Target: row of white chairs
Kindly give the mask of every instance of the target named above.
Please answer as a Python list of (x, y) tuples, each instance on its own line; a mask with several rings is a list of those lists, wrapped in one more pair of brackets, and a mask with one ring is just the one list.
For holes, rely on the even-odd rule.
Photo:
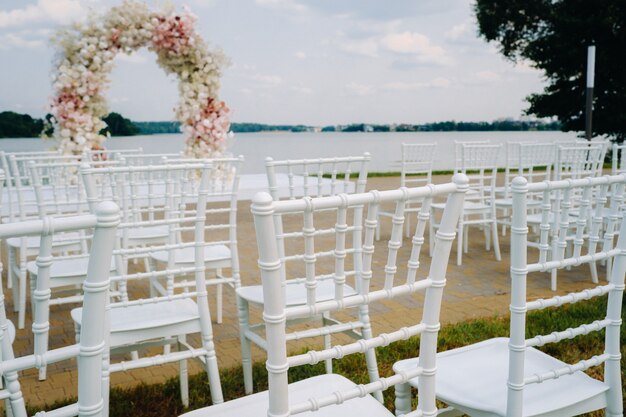
[[(193, 306), (183, 299), (200, 294), (197, 280), (177, 282), (174, 278), (180, 275), (192, 276), (198, 259), (204, 260), (204, 269), (231, 268), (232, 277), (206, 280), (220, 288), (223, 283), (239, 287), (236, 235), (236, 196), (239, 160), (210, 160), (209, 203), (224, 201), (231, 206), (201, 211), (207, 224), (204, 231), (214, 240), (204, 243), (204, 253), (199, 259), (197, 251), (200, 240), (172, 239), (178, 235), (188, 233), (195, 227), (179, 224), (196, 212), (197, 206), (188, 207), (189, 202), (195, 203), (198, 196), (193, 194), (194, 176), (200, 169), (198, 160), (173, 160), (158, 158), (167, 165), (127, 166), (98, 162), (93, 166), (62, 161), (29, 164), (32, 185), (41, 215), (66, 216), (86, 202), (93, 209), (95, 202), (110, 199), (122, 206), (122, 223), (118, 232), (119, 239), (111, 266), (112, 295), (111, 352), (133, 351), (132, 361), (111, 365), (109, 373), (173, 361), (181, 361), (181, 390), (184, 404), (187, 400), (185, 355), (202, 356), (202, 351), (197, 348), (189, 348), (189, 353), (173, 353), (166, 358), (139, 358), (130, 342), (139, 342), (160, 336), (165, 345), (175, 342), (181, 347), (188, 347), (182, 331), (172, 332), (172, 327), (183, 323), (188, 331), (198, 333), (197, 326), (193, 324)], [(268, 161), (269, 190), (279, 199), (279, 191), (276, 178), (283, 171), (288, 180), (288, 197), (293, 199), (297, 193), (320, 195), (356, 191), (351, 176), (357, 172), (356, 189), (364, 191), (369, 156), (298, 161)], [(81, 284), (87, 272), (86, 252), (82, 254), (58, 255), (50, 268), (42, 272), (37, 262), (28, 263), (31, 274), (34, 314), (33, 327), (38, 329), (34, 336), (37, 355), (47, 351), (49, 304), (63, 302), (51, 298), (51, 290), (74, 283)], [(151, 299), (129, 300), (131, 283), (149, 279), (154, 295)], [(147, 259), (153, 266), (144, 272), (128, 272), (129, 261)], [(212, 340), (205, 320), (201, 320), (203, 341)], [(72, 316), (79, 332), (81, 327), (81, 310), (73, 310)], [(246, 294), (251, 294), (253, 303), (259, 303), (259, 292), (252, 286)], [(87, 247), (92, 236), (88, 233), (75, 233)], [(175, 300), (180, 306), (166, 308), (158, 302)], [(212, 366), (208, 369), (211, 387), (216, 385)], [(223, 217), (221, 223), (208, 221), (209, 214)], [(40, 378), (46, 378), (46, 366), (39, 366)], [(228, 232), (221, 242), (217, 237), (221, 228)], [(70, 302), (80, 301), (80, 296), (72, 295), (65, 299)], [(218, 293), (218, 317), (221, 311), (221, 293)], [(219, 402), (220, 395), (217, 387), (214, 402)], [(151, 347), (154, 339), (140, 347)], [(207, 358), (216, 358), (213, 349)], [(184, 288), (182, 295), (176, 292), (176, 288)], [(200, 309), (208, 314), (208, 305)], [(176, 339), (166, 335), (180, 335)]]
[[(438, 415), (436, 399), (442, 400), (456, 411), (473, 415), (521, 416), (526, 415), (575, 415), (606, 407), (608, 415), (622, 415), (619, 331), (626, 265), (626, 223), (613, 222), (613, 239), (606, 239), (604, 245), (578, 244), (578, 250), (557, 260), (535, 262), (527, 258), (528, 208), (529, 195), (548, 192), (559, 203), (551, 214), (568, 210), (568, 201), (562, 196), (578, 192), (594, 200), (589, 206), (610, 208), (614, 199), (623, 201), (626, 175), (528, 184), (524, 178), (516, 179), (512, 185), (513, 213), (511, 263), (511, 333), (509, 339), (496, 339), (437, 354), (439, 317), (448, 261), (469, 180), (459, 173), (451, 183), (399, 190), (276, 201), (267, 193), (254, 198), (252, 209), (254, 215), (264, 298), (263, 315), (265, 323), (269, 392), (255, 394), (221, 404), (214, 394), (219, 389), (211, 383), (212, 407), (190, 412), (187, 416), (236, 415), (292, 415), (310, 411), (320, 416), (356, 415), (385, 416), (393, 415), (371, 395), (395, 385), (397, 415)], [(47, 249), (40, 261), (45, 269), (53, 232), (96, 226), (94, 245), (107, 229), (108, 248), (92, 251), (86, 289), (100, 297), (95, 301), (85, 296), (79, 345), (58, 352), (52, 351), (13, 361), (3, 359), (3, 378), (16, 411), (23, 405), (16, 371), (72, 355), (79, 355), (79, 403), (69, 407), (66, 415), (104, 415), (107, 401), (102, 361), (107, 361), (107, 345), (114, 339), (106, 337), (106, 327), (113, 323), (113, 312), (105, 309), (107, 277), (115, 239), (116, 210), (104, 202), (106, 222), (97, 226), (93, 216), (53, 219), (0, 226), (0, 236), (41, 232)], [(339, 313), (347, 309), (370, 315), (369, 305), (382, 301), (389, 302), (423, 291), (422, 316), (415, 324), (382, 334), (370, 328), (371, 335), (353, 343), (340, 343), (288, 356), (287, 342), (316, 333), (311, 329), (290, 337), (288, 322), (325, 313)], [(358, 353), (374, 352), (376, 348), (420, 334), (420, 347), (413, 360), (396, 363), (394, 375), (383, 377), (370, 376), (371, 382), (360, 386), (340, 375), (327, 374), (288, 385), (289, 368)], [(527, 275), (534, 272), (595, 264), (612, 259), (609, 282), (577, 293), (543, 300), (526, 300)], [(608, 294), (607, 316), (572, 329), (558, 329), (551, 334), (526, 336), (526, 311), (557, 307)], [(598, 331), (606, 331), (605, 351), (571, 366), (536, 349), (543, 345)], [(421, 251), (433, 199), (448, 197), (435, 238), (434, 254), (427, 272), (420, 269)], [(420, 206), (406, 267), (399, 270), (397, 261), (402, 245), (407, 201)], [(301, 255), (282, 254), (285, 215), (298, 215), (304, 227), (299, 238)], [(388, 246), (374, 245), (379, 207), (384, 203), (394, 203), (396, 215)], [(295, 305), (288, 302), (284, 283), (301, 269), (284, 266), (288, 258), (303, 263), (305, 300)], [(596, 210), (602, 218), (580, 234), (583, 241), (596, 242), (600, 239), (598, 224), (608, 220), (610, 210)], [(331, 240), (333, 262), (317, 262), (316, 248), (326, 246)], [(604, 382), (588, 377), (582, 370), (604, 364)], [(317, 299), (317, 289), (328, 278), (332, 283), (332, 298)], [(376, 250), (387, 251), (387, 264), (378, 265), (372, 261)], [(410, 385), (418, 388), (418, 409), (411, 412)], [(354, 268), (355, 289), (351, 292), (345, 287), (349, 268)], [(362, 239), (348, 237), (364, 224)], [(323, 220), (333, 213), (331, 233)], [(198, 264), (190, 270), (197, 275), (204, 267)], [(194, 215), (194, 222), (202, 222), (201, 215)], [(323, 326), (315, 335), (326, 335)]]
[[(516, 176), (522, 176), (531, 182), (582, 178), (601, 175), (605, 156), (608, 148), (608, 142), (578, 140), (554, 142), (506, 142), (506, 165), (504, 175), (504, 186), (497, 186), (497, 176), (503, 145), (493, 144), (488, 141), (455, 141), (455, 172), (462, 172), (470, 177), (470, 191), (467, 195), (459, 226), (460, 237), (457, 243), (457, 265), (461, 265), (463, 252), (467, 253), (469, 245), (469, 226), (477, 226), (482, 229), (485, 235), (485, 244), (487, 251), (493, 245), (496, 261), (501, 259), (497, 227), (502, 224), (503, 236), (510, 223), (512, 201), (509, 183)], [(402, 150), (400, 186), (419, 183), (426, 184), (431, 183), (433, 155), (437, 144), (431, 143), (403, 143)], [(431, 208), (431, 217), (444, 207), (436, 202)], [(393, 217), (394, 212), (382, 211), (379, 215)], [(620, 148), (616, 144), (613, 154), (618, 159)], [(431, 222), (431, 237), (437, 226), (436, 222)], [(531, 205), (538, 206), (542, 203), (538, 200)], [(378, 229), (377, 238), (381, 235)]]

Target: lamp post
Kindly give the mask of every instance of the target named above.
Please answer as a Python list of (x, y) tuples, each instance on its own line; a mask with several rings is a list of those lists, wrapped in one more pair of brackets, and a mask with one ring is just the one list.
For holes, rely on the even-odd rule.
[(594, 78), (595, 74), (595, 46), (593, 45), (588, 47), (587, 62), (587, 71), (586, 94), (586, 136), (587, 140), (591, 140), (592, 136), (592, 121), (593, 99)]

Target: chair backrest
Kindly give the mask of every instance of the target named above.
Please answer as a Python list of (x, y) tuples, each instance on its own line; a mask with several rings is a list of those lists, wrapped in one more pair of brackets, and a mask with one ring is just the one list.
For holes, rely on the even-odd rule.
[(519, 146), (517, 169), (515, 170), (516, 176), (522, 176), (532, 183), (552, 179), (552, 172), (556, 157), (556, 146), (551, 143), (541, 143), (525, 144)]
[(138, 166), (161, 165), (163, 164), (165, 158), (170, 159), (176, 159), (184, 157), (183, 151), (178, 153), (148, 153), (126, 154), (119, 154), (114, 157), (118, 160), (123, 160), (127, 166)]
[[(41, 290), (49, 279), (49, 270), (52, 263), (52, 244), (53, 234), (59, 232), (63, 233), (87, 229), (95, 229), (87, 276), (83, 286), (84, 297), (83, 308), (83, 324), (81, 330), (79, 343), (55, 349), (35, 349), (38, 353), (16, 357), (7, 333), (8, 326), (3, 299), (0, 295), (0, 336), (3, 378), (6, 383), (4, 392), (0, 393), (3, 398), (8, 398), (13, 416), (26, 417), (27, 411), (19, 380), (19, 373), (24, 370), (44, 367), (50, 364), (76, 358), (78, 366), (78, 402), (55, 410), (54, 415), (63, 416), (88, 415), (102, 415), (105, 406), (102, 385), (102, 369), (105, 346), (105, 308), (109, 284), (109, 267), (115, 240), (116, 228), (119, 223), (119, 208), (111, 202), (104, 202), (97, 207), (96, 214), (61, 218), (47, 218), (0, 225), (0, 238), (41, 235), (41, 244), (37, 262), (39, 269), (37, 284), (34, 294), (43, 302), (49, 301), (49, 291)], [(48, 309), (37, 309), (36, 314), (40, 315), (36, 321), (49, 327)]]
[(55, 154), (47, 154), (42, 156), (22, 155), (9, 154), (10, 175), (13, 188), (11, 191), (13, 201), (11, 202), (10, 217), (12, 221), (25, 220), (31, 217), (39, 215), (39, 209), (37, 205), (32, 182), (31, 173), (29, 166), (31, 162), (38, 163), (79, 163), (81, 156), (71, 156)]
[(557, 156), (554, 179), (556, 180), (571, 179), (576, 179), (601, 175), (604, 158), (606, 151), (606, 144), (593, 144), (578, 144), (574, 146), (559, 146), (557, 150)]
[[(621, 207), (623, 203), (626, 175), (619, 175), (528, 184), (524, 178), (516, 178), (512, 184), (513, 204), (513, 214), (511, 232), (511, 277), (512, 281), (511, 298), (510, 341), (507, 416), (521, 416), (523, 404), (523, 387), (586, 369), (605, 363), (605, 383), (610, 386), (610, 402), (621, 402), (620, 339), (621, 310), (626, 268), (626, 222), (621, 221)], [(577, 336), (605, 330), (605, 350), (600, 355), (560, 369), (555, 369), (542, 374), (528, 375), (524, 373), (525, 348), (555, 343)], [(593, 268), (602, 260), (611, 266), (609, 283), (562, 296), (528, 301), (526, 294), (528, 273), (573, 267), (588, 264)], [(575, 328), (557, 330), (547, 335), (532, 335), (526, 339), (526, 312), (548, 308), (557, 307), (608, 294), (606, 316)], [(544, 201), (556, 201), (556, 203), (542, 205), (541, 241), (546, 244), (552, 218), (556, 218), (559, 226), (554, 247), (556, 252), (549, 261), (543, 252), (536, 263), (527, 260), (527, 195), (538, 192), (544, 193)], [(569, 196), (575, 194), (583, 195), (573, 231), (569, 217), (570, 203)], [(573, 236), (573, 250), (565, 252), (566, 238)], [(619, 229), (619, 238), (615, 244), (616, 229)]]
[(614, 143), (612, 147), (612, 152), (611, 156), (612, 160), (612, 170), (611, 174), (614, 175), (621, 174), (626, 172), (626, 160), (624, 157), (624, 151), (626, 148), (626, 144), (620, 144)]
[(479, 144), (463, 144), (461, 147), (461, 158), (459, 172), (467, 175), (469, 179), (469, 188), (473, 191), (466, 196), (466, 201), (471, 201), (478, 204), (491, 204), (495, 197), (495, 189), (497, 177), (497, 167), (499, 155), (503, 145)]
[(89, 149), (83, 152), (84, 157), (83, 160), (87, 162), (94, 161), (99, 161), (114, 160), (126, 155), (132, 155), (139, 154), (143, 153), (143, 148), (139, 148), (131, 149)]
[(401, 187), (413, 187), (432, 183), (432, 169), (434, 157), (434, 153), (437, 145), (436, 143), (402, 143), (402, 149), (401, 172)]
[(508, 193), (509, 193), (508, 186), (514, 177), (517, 176), (520, 169), (520, 154), (521, 146), (524, 145), (537, 143), (537, 141), (506, 141), (505, 151), (506, 161), (504, 177), (504, 190), (505, 198), (509, 198)]
[(454, 140), (455, 148), (455, 159), (454, 172), (460, 172), (462, 164), (463, 158), (462, 150), (463, 146), (468, 145), (489, 145), (491, 141), (485, 140), (477, 140), (473, 141), (467, 140)]
[[(274, 201), (268, 193), (258, 193), (253, 200), (252, 209), (255, 224), (264, 296), (264, 311), (267, 345), (267, 364), (269, 383), (269, 415), (288, 415), (316, 409), (385, 389), (420, 375), (419, 408), (427, 415), (436, 414), (434, 390), (435, 362), (440, 306), (450, 250), (463, 204), (463, 197), (467, 187), (467, 177), (458, 173), (451, 183), (417, 188), (313, 198), (285, 201)], [(287, 355), (286, 321), (316, 314), (330, 313), (350, 308), (361, 308), (375, 302), (409, 295), (425, 289), (424, 307), (421, 323), (352, 343), (291, 356)], [(369, 383), (344, 392), (329, 393), (326, 397), (312, 399), (298, 404), (289, 403), (287, 371), (290, 367), (313, 363), (330, 358), (338, 359), (348, 354), (366, 351), (420, 334), (420, 366), (413, 370)], [(281, 267), (285, 261), (279, 252), (278, 238), (274, 224), (275, 214), (292, 214), (301, 216), (305, 232), (300, 246), (303, 250), (299, 257), (306, 284), (306, 301), (300, 305), (286, 306), (284, 282), (294, 269)], [(447, 195), (448, 199), (436, 240), (436, 245), (427, 278), (417, 279), (417, 275), (430, 204), (433, 198)], [(388, 247), (386, 266), (379, 266), (372, 260), (375, 250), (383, 245), (373, 245), (379, 204), (395, 202), (397, 219), (394, 223)], [(396, 278), (398, 252), (402, 245), (404, 210), (409, 201), (422, 204), (413, 240), (405, 278)], [(346, 233), (351, 217), (349, 211), (362, 210), (364, 205), (367, 210), (364, 242), (348, 239)], [(349, 261), (345, 254), (355, 251), (361, 254), (354, 259), (362, 259), (355, 272), (359, 285), (355, 293), (344, 293), (344, 285)], [(320, 212), (336, 211), (336, 231), (329, 235), (315, 225), (314, 218)], [(334, 298), (320, 302), (316, 296), (316, 287), (322, 279), (331, 279), (334, 283)], [(332, 248), (327, 255), (335, 262), (317, 262), (322, 258), (315, 253), (318, 244), (331, 244)]]
[(88, 213), (89, 211), (83, 184), (79, 176), (80, 161), (36, 163), (30, 160), (29, 165), (31, 184), (36, 198), (38, 211), (40, 217), (49, 216), (58, 216), (75, 214)]
[[(335, 195), (341, 193), (363, 192), (366, 185), (369, 161), (372, 159), (368, 152), (362, 156), (356, 157), (346, 157), (275, 161), (271, 158), (266, 158), (266, 169), (269, 191), (275, 200), (286, 198), (293, 199), (304, 196), (316, 196)], [(355, 183), (351, 177), (354, 173), (359, 174)]]

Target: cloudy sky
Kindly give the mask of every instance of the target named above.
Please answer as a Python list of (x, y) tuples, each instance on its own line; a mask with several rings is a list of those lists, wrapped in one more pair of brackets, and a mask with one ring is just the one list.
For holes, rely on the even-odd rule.
[[(234, 122), (249, 122), (323, 125), (359, 122), (378, 123), (419, 123), (448, 120), (478, 121), (521, 116), (527, 94), (541, 91), (544, 83), (541, 73), (524, 64), (514, 65), (499, 56), (495, 47), (478, 38), (471, 0), (189, 0), (172, 2), (178, 7), (187, 4), (198, 17), (198, 30), (208, 42), (223, 49), (232, 61), (222, 80), (221, 96), (232, 107)], [(1, 0), (0, 5), (0, 110), (12, 110), (40, 117), (46, 113), (46, 103), (51, 93), (50, 82), (51, 64), (55, 49), (48, 39), (56, 28), (92, 12), (102, 11), (122, 0)], [(173, 110), (178, 98), (175, 78), (166, 76), (148, 51), (141, 50), (133, 55), (117, 57), (108, 96), (111, 109), (135, 120), (174, 120)]]

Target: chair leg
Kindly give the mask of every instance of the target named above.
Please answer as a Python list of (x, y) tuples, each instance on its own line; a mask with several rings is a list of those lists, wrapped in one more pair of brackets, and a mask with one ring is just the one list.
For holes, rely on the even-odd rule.
[[(181, 400), (184, 407), (189, 407), (189, 394), (188, 371), (187, 361), (188, 360), (184, 359), (179, 362), (179, 374), (180, 386)], [(182, 351), (180, 350), (183, 349), (186, 339), (186, 335), (179, 335), (177, 339), (178, 339), (178, 351)]]
[(376, 241), (380, 240), (380, 216), (377, 216), (377, 220), (375, 232), (375, 239)]
[[(490, 249), (491, 244), (490, 235), (491, 230), (488, 230), (488, 228), (484, 226), (485, 224), (484, 222), (481, 227), (483, 228), (483, 232), (485, 236), (485, 247), (486, 251), (489, 251)], [(486, 223), (487, 219), (487, 218), (486, 214), (482, 214), (482, 218)]]
[(496, 258), (497, 262), (501, 260), (501, 255), (500, 251), (498, 234), (496, 222), (494, 218), (493, 224), (492, 222), (491, 228), (493, 239), (493, 245)]
[[(365, 356), (368, 373), (371, 383), (380, 379), (377, 362), (376, 354), (374, 349), (370, 349), (365, 352)], [(367, 305), (363, 305), (359, 307), (359, 316), (360, 320), (363, 324), (362, 335), (364, 339), (370, 339), (373, 337), (369, 315), (369, 309)], [(377, 391), (371, 394), (380, 402), (383, 403), (382, 391)]]
[(253, 377), (252, 372), (251, 349), (250, 342), (244, 333), (249, 329), (249, 307), (247, 301), (242, 299), (237, 295), (237, 303), (240, 333), (240, 340), (242, 352), (242, 363), (244, 382), (245, 394), (251, 394), (253, 390)]
[(434, 226), (433, 224), (435, 220), (434, 217), (434, 211), (431, 207), (430, 214), (430, 221), (428, 222), (429, 228), (429, 256), (431, 257), (433, 256), (434, 236), (435, 231)]
[[(222, 324), (223, 314), (223, 284), (216, 284), (216, 321), (218, 324)], [(217, 278), (223, 278), (222, 270), (218, 269), (216, 273)]]
[(593, 262), (591, 263), (590, 264), (590, 272), (592, 280), (592, 283), (598, 284), (598, 278), (597, 263)]
[[(325, 370), (327, 374), (332, 374), (333, 372), (333, 368), (332, 359), (326, 359), (325, 362)], [(328, 335), (324, 335), (324, 348), (327, 349), (331, 349), (332, 345), (331, 335), (329, 333)], [(322, 325), (324, 325), (325, 319), (329, 319), (330, 317), (330, 313), (326, 311), (323, 315), (322, 321)]]
[(20, 264), (18, 291), (19, 289), (18, 314), (18, 329), (24, 329), (25, 325), (26, 296), (27, 288), (27, 277), (26, 262)]
[(202, 343), (207, 352), (205, 359), (205, 369), (207, 373), (212, 403), (217, 404), (223, 403), (224, 401), (220, 380), (218, 365), (212, 333), (210, 327), (202, 331)]
[(463, 248), (464, 253), (468, 253), (469, 243), (469, 225), (464, 225), (463, 236)]
[(465, 227), (460, 219), (457, 228), (457, 266), (461, 266), (462, 264), (463, 243), (464, 239), (464, 231)]
[(110, 375), (109, 369), (110, 359), (110, 351), (108, 343), (103, 351), (102, 358), (102, 388), (103, 408), (102, 417), (108, 417), (109, 415)]
[(7, 288), (12, 290), (13, 286), (12, 276), (13, 270), (13, 264), (11, 261), (12, 257), (14, 254), (12, 247), (7, 244), (6, 246), (7, 248), (7, 252), (6, 250), (8, 260), (7, 279)]
[(12, 289), (13, 309), (14, 313), (19, 311), (19, 304), (18, 306), (19, 298), (18, 284), (19, 276), (19, 268), (17, 265), (17, 252), (15, 248), (9, 246), (8, 257), (8, 261), (9, 265), (8, 272), (8, 279), (12, 284), (8, 287)]
[(395, 385), (395, 400), (396, 416), (407, 414), (411, 411), (411, 386), (407, 383)]
[(410, 234), (411, 227), (410, 229), (411, 218), (410, 213), (406, 215), (405, 216), (405, 234), (408, 239), (411, 235)]

